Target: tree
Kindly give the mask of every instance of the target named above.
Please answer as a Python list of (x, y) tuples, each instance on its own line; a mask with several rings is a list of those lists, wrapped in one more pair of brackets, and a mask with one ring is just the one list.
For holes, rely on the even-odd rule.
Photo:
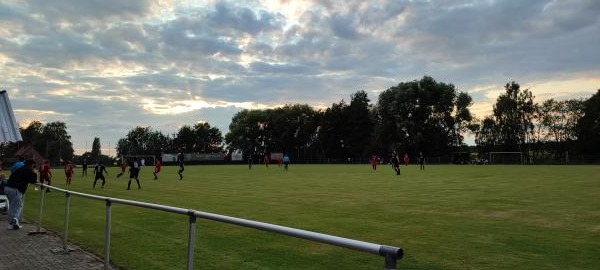
[(218, 128), (212, 127), (207, 123), (196, 123), (193, 127), (186, 125), (182, 126), (177, 133), (174, 139), (174, 144), (177, 149), (185, 149), (186, 152), (205, 153), (210, 153), (222, 151), (223, 138), (220, 131)]
[[(228, 150), (230, 153), (236, 150), (240, 150), (244, 152), (245, 157), (248, 158), (259, 152), (266, 151), (262, 147), (266, 140), (264, 132), (265, 125), (269, 125), (269, 121), (268, 116), (270, 115), (270, 111), (264, 110), (249, 110), (245, 109), (235, 114), (229, 126), (229, 131), (225, 137), (225, 141), (228, 146)], [(261, 131), (263, 133), (263, 140), (261, 141)], [(261, 124), (263, 130), (261, 130)]]
[(92, 148), (90, 157), (95, 160), (96, 159), (101, 155), (101, 150), (100, 139), (96, 137), (95, 137), (92, 144)]
[(338, 103), (334, 103), (323, 112), (320, 123), (320, 127), (318, 130), (318, 140), (322, 153), (325, 158), (342, 158), (346, 157), (346, 148), (348, 140), (347, 136), (350, 132), (348, 113), (348, 105), (342, 100)]
[(180, 151), (177, 152), (193, 152), (196, 143), (194, 131), (192, 127), (188, 125), (185, 125), (180, 128), (176, 134), (173, 139), (173, 146)]
[(455, 126), (452, 130), (453, 144), (455, 146), (460, 146), (463, 144), (464, 136), (462, 136), (463, 133), (473, 129), (468, 127), (474, 119), (469, 109), (472, 104), (472, 97), (466, 93), (460, 92), (456, 98), (454, 112), (454, 122)]
[(533, 128), (533, 119), (535, 110), (535, 106), (532, 93), (526, 89), (521, 91), (520, 85), (513, 81), (505, 85), (506, 92), (498, 97), (493, 109), (493, 114), (499, 130), (499, 142), (503, 147), (505, 151), (524, 151), (524, 146), (528, 141), (527, 136)]
[(375, 122), (371, 114), (371, 106), (366, 92), (362, 91), (357, 91), (351, 95), (351, 99), (350, 104), (346, 104), (343, 99), (339, 103), (335, 103), (329, 108), (324, 111), (321, 118), (318, 133), (319, 144), (324, 155), (329, 158), (346, 158), (350, 157), (357, 158), (367, 156), (369, 151), (371, 151), (373, 142), (372, 138)]
[(372, 143), (372, 138), (374, 122), (371, 118), (370, 112), (371, 106), (366, 92), (362, 91), (359, 91), (351, 95), (351, 100), (349, 105), (346, 109), (347, 121), (347, 128), (348, 132), (344, 141), (348, 150), (348, 155), (352, 157), (363, 157), (369, 155), (368, 151)]
[(476, 133), (475, 141), (480, 153), (494, 151), (496, 146), (499, 141), (499, 132), (497, 124), (492, 116), (489, 116), (483, 119)]
[(33, 121), (26, 128), (20, 127), (20, 131), (23, 139), (22, 143), (11, 143), (8, 147), (10, 150), (6, 152), (17, 152), (19, 145), (32, 145), (35, 150), (41, 154), (48, 160), (55, 164), (59, 163), (66, 160), (72, 160), (74, 151), (72, 145), (70, 136), (67, 131), (67, 127), (65, 123), (61, 122), (53, 122), (45, 124), (45, 125), (38, 121)]
[(436, 82), (433, 78), (426, 76), (418, 81), (401, 83), (384, 91), (380, 94), (376, 108), (379, 127), (376, 136), (379, 141), (377, 145), (386, 145), (392, 149), (411, 152), (424, 152), (430, 155), (442, 155), (452, 151), (457, 144), (462, 142), (461, 132), (463, 132), (467, 122), (471, 119), (468, 108), (471, 104), (470, 96), (465, 93), (458, 93), (454, 85)]
[(168, 148), (173, 143), (171, 139), (160, 132), (152, 130), (150, 127), (139, 127), (139, 126), (129, 131), (125, 138), (118, 139), (117, 148), (117, 153), (119, 156), (126, 155), (147, 155), (160, 156), (164, 149)]
[(318, 124), (317, 119), (317, 114), (313, 108), (306, 104), (295, 104), (293, 105), (286, 105), (280, 108), (268, 111), (268, 125), (264, 135), (270, 151), (274, 151), (287, 153), (296, 157), (296, 160), (306, 159), (306, 150), (312, 147), (316, 136), (316, 132)]
[(303, 156), (307, 149), (311, 147), (315, 137), (315, 131), (317, 126), (316, 113), (309, 105), (293, 104), (295, 105), (286, 105), (280, 108), (265, 110), (243, 110), (235, 114), (230, 124), (229, 131), (225, 136), (225, 140), (229, 152), (237, 150), (243, 151), (246, 157), (257, 155), (261, 155), (271, 152), (283, 152), (299, 156), (302, 151)]
[(583, 152), (589, 154), (600, 154), (600, 89), (599, 89), (594, 95), (584, 102), (583, 116), (579, 120), (577, 123), (576, 128), (579, 144)]
[(58, 163), (63, 161), (72, 160), (74, 151), (72, 145), (71, 141), (71, 137), (67, 131), (67, 125), (63, 122), (59, 122), (55, 122), (47, 123), (44, 128), (44, 135), (46, 138), (47, 145), (45, 147), (48, 152), (47, 159), (54, 162), (54, 163)]
[[(541, 106), (537, 106), (537, 113), (536, 117), (537, 121), (534, 135), (538, 141), (546, 144), (550, 142), (555, 155), (562, 156), (569, 147), (567, 142), (575, 141), (577, 137), (576, 125), (578, 120), (582, 117), (584, 106), (583, 100), (570, 100), (558, 101), (550, 99), (543, 102)], [(547, 146), (545, 150), (550, 150)]]

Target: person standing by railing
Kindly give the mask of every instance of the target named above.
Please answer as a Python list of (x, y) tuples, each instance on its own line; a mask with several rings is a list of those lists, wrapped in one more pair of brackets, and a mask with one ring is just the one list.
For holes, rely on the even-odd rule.
[(33, 184), (37, 182), (37, 175), (34, 170), (35, 161), (31, 160), (27, 160), (22, 167), (13, 172), (9, 177), (4, 190), (7, 196), (10, 205), (9, 212), (9, 229), (17, 230), (21, 228), (20, 221), (22, 212), (24, 195), (29, 184)]
[(25, 161), (24, 157), (20, 156), (16, 162), (14, 162), (10, 169), (11, 173), (14, 172), (18, 169), (24, 166), (24, 161)]

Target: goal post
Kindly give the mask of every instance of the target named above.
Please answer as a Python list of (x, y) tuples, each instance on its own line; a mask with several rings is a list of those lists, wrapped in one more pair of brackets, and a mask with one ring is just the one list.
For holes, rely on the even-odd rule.
[(523, 156), (523, 152), (489, 152), (489, 164), (516, 164), (523, 165), (524, 163)]
[[(156, 157), (152, 155), (124, 155), (122, 156), (121, 156), (118, 162), (119, 163), (120, 163), (125, 159), (132, 161), (136, 157), (138, 161), (141, 166), (154, 166), (156, 163)], [(142, 161), (143, 159), (143, 163)]]

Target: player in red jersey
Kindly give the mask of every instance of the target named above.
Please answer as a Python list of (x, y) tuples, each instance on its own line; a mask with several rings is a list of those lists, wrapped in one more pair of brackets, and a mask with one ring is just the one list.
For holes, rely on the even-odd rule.
[(264, 163), (266, 168), (268, 168), (270, 162), (270, 158), (268, 154), (265, 154), (264, 157)]
[[(52, 173), (51, 173), (49, 161), (45, 160), (47, 161), (42, 162), (44, 163), (40, 166), (39, 171), (40, 179), (40, 183), (44, 184), (46, 181), (48, 185), (52, 185), (51, 184)], [(48, 192), (51, 190), (47, 189)]]
[(119, 174), (117, 174), (117, 178), (121, 177), (125, 172), (127, 165), (127, 160), (124, 158), (123, 157), (121, 164), (120, 163), (120, 168), (121, 170)]
[(155, 158), (155, 165), (153, 173), (154, 175), (154, 180), (157, 180), (157, 175), (161, 170), (162, 164), (159, 159)]
[(370, 163), (372, 167), (373, 170), (376, 170), (377, 168), (378, 156), (376, 154), (372, 154), (370, 157)]
[(71, 161), (68, 161), (65, 166), (64, 169), (66, 177), (66, 184), (69, 185), (71, 184), (72, 177), (74, 170), (74, 169), (73, 165)]

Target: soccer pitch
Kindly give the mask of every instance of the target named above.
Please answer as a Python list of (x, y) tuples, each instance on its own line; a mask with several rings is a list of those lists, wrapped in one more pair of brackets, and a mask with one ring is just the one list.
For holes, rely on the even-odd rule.
[[(424, 172), (417, 165), (403, 166), (401, 176), (395, 175), (388, 164), (372, 171), (369, 165), (292, 165), (287, 172), (273, 164), (268, 169), (256, 164), (250, 171), (247, 165), (209, 165), (186, 166), (184, 181), (178, 181), (177, 166), (164, 166), (157, 181), (153, 180), (152, 167), (144, 167), (140, 175), (142, 190), (133, 183), (132, 190), (126, 190), (128, 175), (116, 179), (118, 168), (109, 168), (106, 187), (92, 189), (93, 175), (82, 177), (80, 169), (76, 171), (70, 190), (93, 194), (169, 205), (264, 222), (380, 244), (403, 247), (405, 255), (399, 262), (398, 269), (597, 269), (600, 265), (600, 166), (497, 166), (447, 165), (427, 166)], [(263, 231), (206, 220), (198, 219), (196, 235), (195, 269), (384, 269), (383, 257)], [(186, 264), (187, 232), (187, 216), (115, 204), (112, 210), (111, 262), (127, 269), (184, 269)], [(104, 202), (75, 197), (71, 198), (69, 232), (70, 240), (99, 255), (103, 255), (105, 211)], [(62, 234), (65, 196), (59, 192), (50, 192), (46, 197), (43, 226)], [(39, 193), (31, 189), (26, 193), (25, 217), (33, 221), (38, 217)], [(62, 170), (54, 169), (54, 186), (65, 188)]]

